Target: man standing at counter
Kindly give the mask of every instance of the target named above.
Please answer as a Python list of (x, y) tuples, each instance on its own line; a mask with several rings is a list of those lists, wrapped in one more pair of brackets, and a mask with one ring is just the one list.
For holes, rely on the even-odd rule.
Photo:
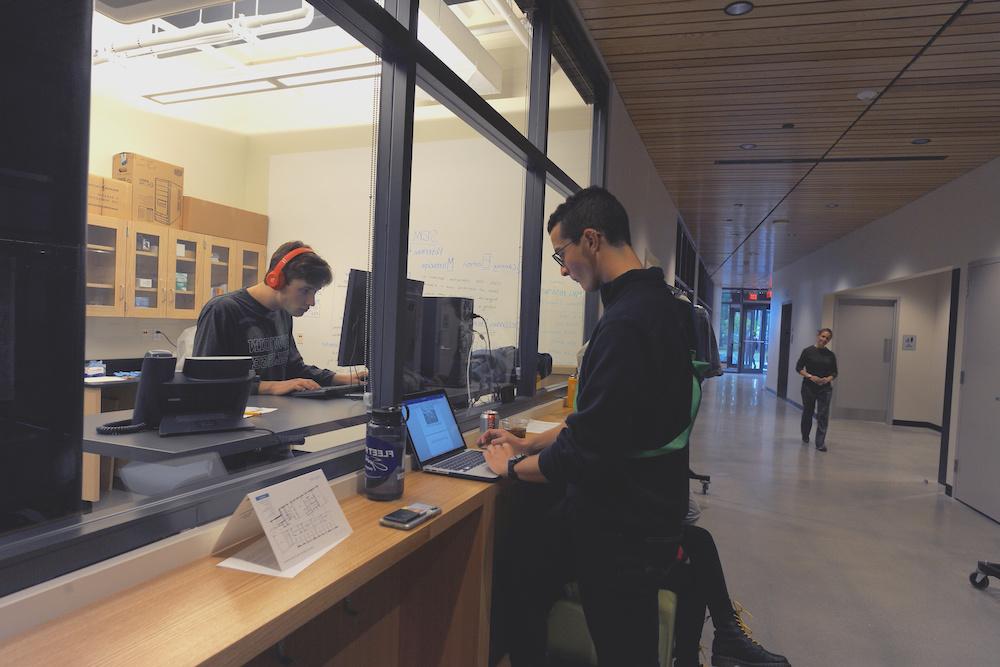
[(268, 272), (263, 282), (213, 298), (203, 308), (198, 319), (194, 345), (194, 356), (251, 356), (258, 379), (254, 393), (280, 395), (336, 384), (348, 384), (368, 376), (366, 370), (359, 373), (339, 373), (305, 364), (294, 340), (292, 318), (304, 315), (315, 303), (315, 296), (318, 291), (332, 282), (332, 272), (328, 263), (301, 241), (291, 241), (279, 246), (271, 258)]
[(546, 616), (553, 600), (551, 593), (566, 571), (575, 571), (589, 627), (602, 665), (637, 666), (658, 665), (658, 632), (657, 591), (645, 581), (638, 581), (628, 564), (664, 567), (673, 560), (688, 504), (688, 450), (659, 451), (689, 426), (693, 372), (680, 325), (680, 315), (659, 268), (644, 269), (631, 246), (627, 214), (615, 197), (602, 188), (590, 187), (568, 198), (551, 216), (547, 226), (560, 270), (588, 291), (600, 291), (605, 310), (592, 335), (579, 375), (577, 412), (567, 418), (565, 427), (537, 455), (516, 454), (508, 443), (487, 446), (486, 460), (494, 472), (517, 480), (566, 484), (566, 494), (552, 523), (551, 544), (535, 545), (535, 557), (516, 582), (511, 657), (514, 666), (543, 664), (546, 641)]

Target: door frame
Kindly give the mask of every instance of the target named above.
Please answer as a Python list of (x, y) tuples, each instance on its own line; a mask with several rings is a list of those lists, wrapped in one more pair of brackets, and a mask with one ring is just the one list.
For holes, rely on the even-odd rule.
[[(832, 329), (836, 332), (841, 305), (852, 305), (846, 302), (875, 302), (887, 308), (890, 302), (893, 310), (892, 317), (892, 327), (890, 367), (885, 423), (889, 425), (893, 423), (896, 365), (898, 356), (897, 352), (900, 300), (898, 296), (872, 297), (860, 297), (848, 295), (836, 295), (834, 307), (834, 323)], [(838, 394), (835, 383), (831, 403), (831, 416), (836, 414), (838, 399)]]
[[(970, 330), (968, 323), (970, 314), (968, 301), (970, 294), (973, 269), (984, 266), (1000, 263), (1000, 257), (992, 257), (969, 262), (967, 270), (964, 300), (963, 334), (962, 338), (963, 346), (960, 375), (959, 401), (956, 432), (956, 448), (962, 441), (962, 423), (963, 403), (961, 397), (963, 391), (967, 344)], [(959, 496), (960, 492), (960, 475), (961, 469), (958, 463), (960, 452), (956, 449), (954, 466), (953, 489), (953, 495), (957, 499), (966, 504)], [(992, 519), (1000, 523), (1000, 518), (987, 515), (971, 505), (967, 505)]]
[[(791, 319), (793, 303), (789, 301), (781, 304), (779, 331), (779, 356), (777, 386), (777, 395), (782, 398), (787, 398), (788, 379), (788, 375), (790, 360), (791, 338)], [(787, 332), (787, 341), (785, 334)]]

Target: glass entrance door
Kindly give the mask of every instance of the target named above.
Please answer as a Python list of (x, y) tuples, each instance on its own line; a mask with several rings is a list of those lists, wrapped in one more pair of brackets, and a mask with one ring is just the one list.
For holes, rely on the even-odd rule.
[(767, 371), (767, 347), (770, 304), (753, 305), (743, 304), (742, 350), (739, 362), (740, 372), (762, 373)]

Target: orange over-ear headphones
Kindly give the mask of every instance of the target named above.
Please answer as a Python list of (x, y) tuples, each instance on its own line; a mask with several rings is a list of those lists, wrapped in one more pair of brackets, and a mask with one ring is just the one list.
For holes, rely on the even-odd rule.
[(310, 253), (316, 254), (310, 247), (303, 246), (294, 249), (283, 256), (274, 267), (266, 275), (264, 280), (265, 284), (275, 290), (279, 290), (285, 286), (286, 282), (284, 272), (284, 268), (291, 260), (300, 255)]

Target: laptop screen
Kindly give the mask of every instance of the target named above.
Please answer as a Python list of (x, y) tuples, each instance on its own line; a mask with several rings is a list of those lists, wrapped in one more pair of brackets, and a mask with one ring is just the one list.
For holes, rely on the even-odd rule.
[(408, 406), (409, 416), (406, 424), (418, 461), (424, 463), (442, 454), (464, 447), (464, 442), (446, 396), (442, 391), (433, 394), (405, 400), (404, 405)]

